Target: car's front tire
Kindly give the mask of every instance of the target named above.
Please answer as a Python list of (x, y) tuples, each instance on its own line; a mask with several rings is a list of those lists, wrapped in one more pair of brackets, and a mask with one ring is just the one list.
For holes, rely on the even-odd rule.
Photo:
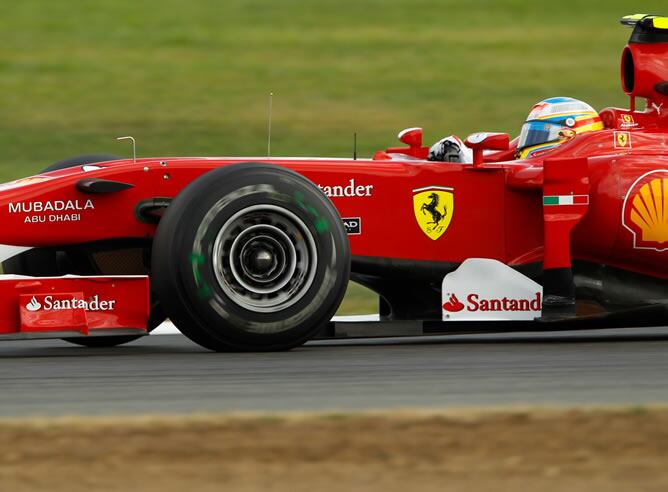
[(152, 284), (169, 317), (183, 333), (197, 343), (212, 350), (262, 351), (290, 349), (307, 341), (327, 324), (343, 298), (349, 277), (350, 259), (348, 240), (337, 210), (315, 185), (294, 171), (274, 165), (247, 163), (216, 169), (195, 180), (176, 197), (161, 220), (153, 243)]

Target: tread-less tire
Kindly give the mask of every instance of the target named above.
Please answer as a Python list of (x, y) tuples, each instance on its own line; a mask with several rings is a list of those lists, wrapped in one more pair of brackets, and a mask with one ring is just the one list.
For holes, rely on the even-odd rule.
[(215, 351), (261, 351), (284, 350), (300, 345), (316, 334), (332, 317), (344, 296), (350, 272), (350, 256), (348, 240), (337, 210), (313, 183), (297, 173), (279, 166), (255, 163), (243, 163), (214, 170), (195, 180), (176, 197), (161, 220), (153, 242), (152, 282), (161, 303), (170, 318), (184, 334), (200, 345)]

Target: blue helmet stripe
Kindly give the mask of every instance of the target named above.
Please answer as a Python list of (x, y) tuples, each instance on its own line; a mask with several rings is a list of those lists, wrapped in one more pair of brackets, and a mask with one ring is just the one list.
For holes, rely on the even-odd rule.
[(548, 103), (554, 103), (569, 102), (576, 101), (576, 100), (570, 97), (552, 97), (541, 102)]
[(538, 121), (540, 121), (554, 123), (561, 122), (568, 118), (576, 118), (582, 116), (586, 116), (590, 114), (588, 113), (573, 113), (575, 114), (570, 114), (553, 117), (542, 119)]

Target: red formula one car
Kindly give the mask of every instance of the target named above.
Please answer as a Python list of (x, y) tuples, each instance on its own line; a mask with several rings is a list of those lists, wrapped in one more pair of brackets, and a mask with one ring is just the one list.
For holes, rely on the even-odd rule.
[[(0, 339), (56, 337), (87, 345), (115, 345), (145, 334), (168, 316), (187, 337), (212, 350), (276, 350), (292, 348), (314, 337), (332, 337), (548, 329), (559, 327), (665, 324), (668, 291), (668, 19), (655, 16), (630, 16), (621, 21), (634, 27), (621, 59), (622, 87), (632, 100), (630, 109), (607, 108), (600, 113), (601, 128), (581, 133), (565, 131), (554, 135), (560, 145), (522, 157), (518, 139), (510, 143), (507, 134), (478, 133), (465, 140), (473, 162), (434, 162), (418, 128), (400, 133), (404, 147), (377, 152), (373, 159), (270, 158), (169, 158), (119, 159), (106, 156), (86, 156), (59, 162), (38, 175), (0, 185), (0, 213), (3, 273), (0, 279)], [(380, 323), (330, 324), (350, 278), (380, 293)], [(546, 123), (530, 127), (523, 138), (551, 133)], [(644, 111), (634, 109), (638, 96), (648, 102)]]

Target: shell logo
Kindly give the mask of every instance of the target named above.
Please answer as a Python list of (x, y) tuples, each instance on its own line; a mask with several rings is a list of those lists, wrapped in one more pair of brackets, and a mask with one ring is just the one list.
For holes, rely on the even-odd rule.
[(659, 251), (668, 251), (668, 170), (656, 170), (647, 173), (639, 177), (628, 190), (624, 200), (622, 215), (622, 225), (633, 234), (633, 247), (637, 249), (649, 249)]

